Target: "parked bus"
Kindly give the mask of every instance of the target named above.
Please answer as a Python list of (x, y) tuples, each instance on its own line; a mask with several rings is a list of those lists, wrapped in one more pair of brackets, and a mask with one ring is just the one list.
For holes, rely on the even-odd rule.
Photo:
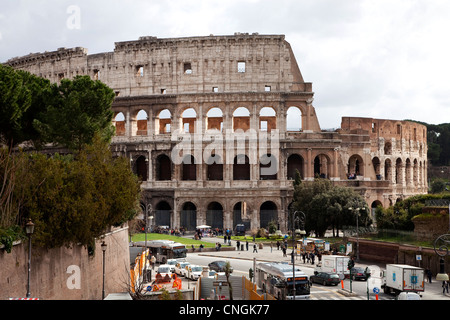
[(294, 281), (293, 268), (292, 266), (284, 263), (259, 263), (256, 267), (256, 272), (255, 274), (258, 287), (262, 289), (266, 293), (270, 294), (279, 300), (290, 300), (294, 299), (294, 284), (295, 282), (295, 299), (310, 299), (310, 285), (309, 276), (296, 267), (295, 270), (295, 281)]
[(147, 246), (149, 249), (150, 253), (156, 257), (156, 262), (165, 264), (168, 259), (175, 259), (186, 258), (187, 250), (185, 245), (174, 241), (168, 240), (152, 240), (147, 242)]

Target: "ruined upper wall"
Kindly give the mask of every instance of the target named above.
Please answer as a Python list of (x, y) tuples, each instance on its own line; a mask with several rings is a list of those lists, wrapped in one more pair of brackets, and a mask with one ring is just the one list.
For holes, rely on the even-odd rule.
[(116, 42), (114, 52), (87, 55), (87, 49), (81, 48), (66, 49), (62, 48), (53, 52), (37, 53), (9, 60), (5, 63), (17, 69), (25, 70), (54, 82), (58, 82), (63, 78), (72, 78), (78, 75), (88, 75), (103, 82), (112, 88), (119, 96), (133, 96), (163, 94), (223, 92), (262, 92), (266, 91), (285, 92), (312, 92), (311, 83), (305, 83), (290, 46), (283, 35), (242, 34), (238, 33), (233, 36), (214, 36), (159, 39), (155, 37), (142, 37), (138, 40), (132, 41)]
[(358, 117), (342, 117), (341, 128), (341, 133), (346, 134), (356, 134), (360, 132), (370, 135), (370, 140), (376, 140), (381, 137), (386, 139), (407, 140), (422, 142), (427, 142), (427, 130), (426, 126), (416, 122), (368, 118)]

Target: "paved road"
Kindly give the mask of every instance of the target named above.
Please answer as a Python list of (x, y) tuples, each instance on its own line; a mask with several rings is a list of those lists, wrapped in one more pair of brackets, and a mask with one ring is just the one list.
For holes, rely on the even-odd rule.
[[(223, 259), (240, 259), (253, 261), (254, 257), (259, 262), (267, 261), (270, 262), (284, 262), (291, 263), (291, 257), (289, 253), (285, 258), (281, 250), (277, 250), (276, 246), (265, 246), (261, 249), (257, 248), (257, 252), (253, 252), (253, 243), (249, 241), (249, 250), (239, 251), (241, 250), (225, 251), (195, 252), (198, 256), (211, 257)], [(343, 295), (338, 292), (336, 287), (326, 287), (316, 284), (312, 286), (311, 294), (311, 298), (316, 299), (343, 300)], [(441, 284), (433, 279), (432, 283), (425, 283), (425, 291), (422, 295), (422, 300), (450, 300), (450, 294), (443, 295)], [(353, 283), (355, 290), (353, 291), (359, 293), (357, 296), (345, 297), (350, 300), (367, 300), (366, 287), (366, 282), (353, 282)], [(314, 266), (310, 264), (305, 264), (298, 258), (295, 263), (307, 274), (313, 274)], [(207, 241), (224, 243), (221, 238), (209, 238), (205, 237), (201, 239)], [(392, 300), (394, 297), (379, 293), (379, 300)], [(355, 265), (365, 268), (373, 263), (360, 261)], [(375, 294), (371, 291), (369, 296), (370, 300), (375, 300)], [(344, 284), (346, 290), (349, 291), (349, 282), (347, 279)], [(385, 269), (385, 265), (378, 265), (381, 269)], [(236, 246), (236, 242), (232, 240), (232, 246)], [(242, 243), (245, 249), (245, 243)]]

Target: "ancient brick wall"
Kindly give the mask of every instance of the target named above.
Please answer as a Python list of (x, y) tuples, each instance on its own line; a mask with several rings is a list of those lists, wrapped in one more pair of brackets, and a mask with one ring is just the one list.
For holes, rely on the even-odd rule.
[[(86, 248), (75, 245), (69, 249), (65, 247), (48, 250), (32, 247), (30, 287), (31, 296), (44, 300), (98, 300), (102, 298), (103, 258), (101, 244), (104, 239), (107, 246), (105, 253), (105, 294), (128, 291), (130, 260), (128, 242), (128, 228), (122, 228), (108, 234), (101, 240), (96, 241), (95, 252), (93, 256), (88, 255)], [(4, 249), (0, 249), (0, 284), (1, 290), (0, 300), (11, 298), (24, 298), (27, 291), (28, 241), (14, 246), (11, 253), (6, 253)]]

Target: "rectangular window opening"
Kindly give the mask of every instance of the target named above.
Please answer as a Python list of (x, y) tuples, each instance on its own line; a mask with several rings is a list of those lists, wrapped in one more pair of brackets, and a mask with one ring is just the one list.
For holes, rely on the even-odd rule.
[(271, 86), (266, 85), (265, 88), (265, 92), (270, 92), (271, 90)]
[(241, 61), (242, 62), (238, 62), (238, 72), (241, 73), (245, 73), (246, 71), (246, 63)]
[(191, 63), (184, 63), (184, 73), (187, 74), (192, 74), (192, 70)]
[(144, 67), (142, 66), (137, 66), (136, 69), (136, 76), (141, 77), (145, 76), (144, 75)]

